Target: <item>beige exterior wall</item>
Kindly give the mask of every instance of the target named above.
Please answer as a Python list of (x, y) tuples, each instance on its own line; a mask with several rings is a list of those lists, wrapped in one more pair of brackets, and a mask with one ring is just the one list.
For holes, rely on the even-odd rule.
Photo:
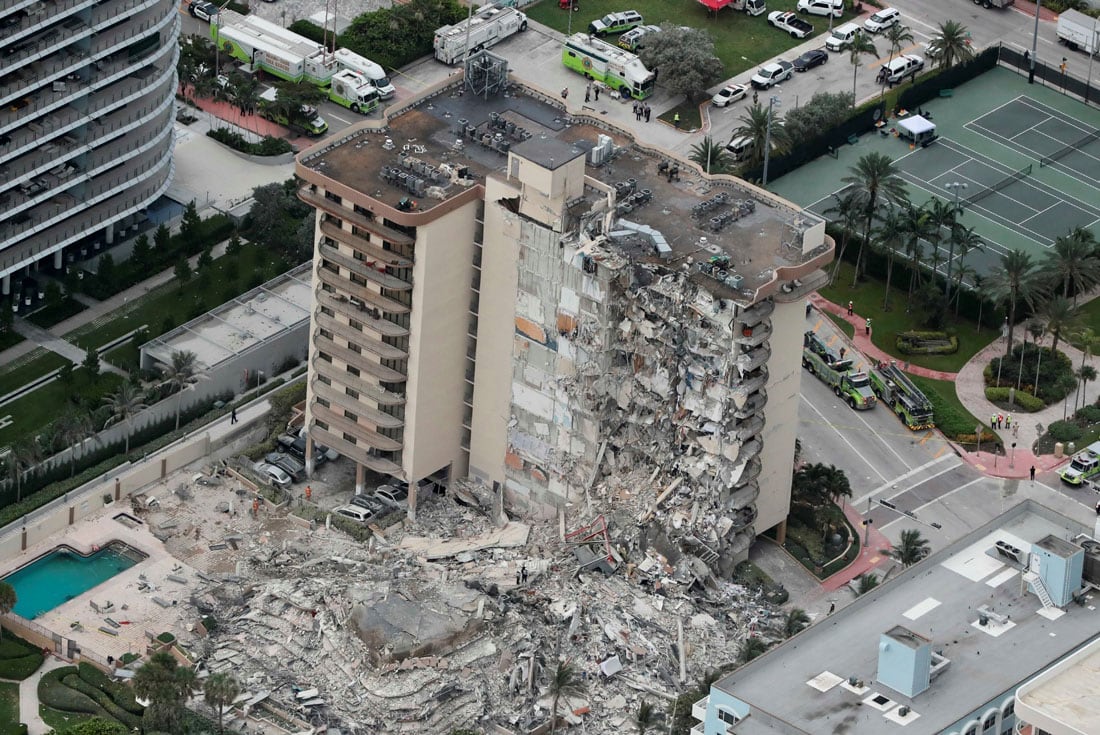
[(481, 293), (478, 320), (479, 324), (470, 451), (470, 473), (486, 481), (505, 483), (504, 462), (508, 446), (507, 433), (511, 412), (512, 355), (516, 336), (515, 323), (518, 280), (518, 259), (520, 232), (520, 218), (497, 203), (501, 199), (518, 197), (520, 192), (512, 183), (491, 178), (486, 181), (485, 231), (481, 280), (484, 285)]
[(757, 532), (761, 532), (785, 520), (789, 511), (793, 468), (793, 455), (798, 423), (798, 413), (800, 397), (802, 335), (804, 330), (804, 300), (784, 303), (777, 300), (771, 319), (773, 333), (770, 339), (771, 357), (768, 363), (769, 377), (766, 387), (769, 399), (764, 409), (765, 422), (761, 455), (762, 469), (759, 479), (760, 494), (757, 500), (758, 516), (755, 525)]
[(467, 467), (461, 445), (467, 345), (469, 339), (475, 229), (479, 203), (473, 202), (417, 230), (410, 329), (405, 438), (402, 467), (410, 481), (421, 479), (454, 462), (454, 476), (465, 476)]

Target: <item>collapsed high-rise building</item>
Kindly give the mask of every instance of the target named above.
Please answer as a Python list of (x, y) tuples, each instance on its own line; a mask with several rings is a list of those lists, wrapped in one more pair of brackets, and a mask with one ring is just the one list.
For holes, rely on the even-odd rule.
[(465, 78), (454, 78), (300, 155), (301, 198), (317, 210), (307, 426), (310, 438), (356, 462), (359, 489), (369, 483), (368, 470), (405, 480), (470, 476), (497, 490), (506, 506), (537, 514), (569, 506), (579, 521), (620, 497), (651, 497), (653, 509), (668, 499), (690, 499), (689, 512), (674, 520), (681, 543), (708, 562), (742, 560), (755, 534), (783, 523), (788, 511), (797, 419), (805, 296), (820, 285), (835, 249), (820, 218), (733, 176), (704, 174), (698, 166), (642, 144), (593, 114), (568, 112), (557, 99), (503, 77), (499, 60), (485, 52), (468, 62)]

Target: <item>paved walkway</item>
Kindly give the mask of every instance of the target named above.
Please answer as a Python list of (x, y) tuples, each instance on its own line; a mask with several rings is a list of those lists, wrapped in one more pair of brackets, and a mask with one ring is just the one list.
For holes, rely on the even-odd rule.
[(46, 658), (43, 664), (36, 672), (19, 683), (19, 693), (20, 721), (28, 726), (28, 735), (45, 735), (54, 730), (42, 720), (39, 714), (39, 702), (37, 691), (40, 680), (44, 674), (54, 669), (70, 665), (70, 663), (51, 655)]
[[(75, 365), (81, 365), (86, 358), (86, 351), (74, 344), (54, 335), (48, 331), (24, 319), (20, 318), (14, 321), (13, 326), (15, 331), (25, 337), (28, 342), (32, 342), (53, 352), (67, 359)], [(107, 372), (111, 372), (125, 377), (127, 373), (104, 360), (100, 360), (100, 368)]]

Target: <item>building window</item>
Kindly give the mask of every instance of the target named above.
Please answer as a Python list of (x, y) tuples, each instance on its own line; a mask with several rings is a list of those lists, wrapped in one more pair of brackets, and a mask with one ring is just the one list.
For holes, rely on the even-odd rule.
[(320, 420), (315, 419), (314, 424), (316, 428), (327, 431), (330, 427), (326, 423)]
[(349, 419), (349, 420), (357, 422), (358, 420), (357, 415), (345, 409), (343, 413), (345, 418)]
[(374, 214), (360, 205), (356, 203), (353, 208), (356, 213), (370, 220), (374, 220)]
[(335, 316), (334, 310), (333, 310), (328, 307), (322, 306), (319, 311), (324, 315), (331, 317)]
[(333, 333), (330, 331), (322, 328), (319, 331), (321, 337), (331, 340), (333, 339)]
[(345, 432), (342, 435), (343, 439), (353, 444), (353, 445), (357, 443), (355, 437)]
[(325, 198), (338, 204), (342, 204), (342, 199), (340, 196), (336, 195), (329, 191), (325, 191)]
[(350, 374), (359, 378), (360, 374), (360, 370), (354, 366), (348, 365), (346, 367), (346, 371)]
[(1007, 703), (1002, 710), (1002, 718), (1008, 718), (1014, 714), (1014, 699), (1010, 699)]
[(739, 722), (739, 718), (734, 714), (723, 709), (718, 709), (718, 718), (724, 722), (730, 724), (736, 724)]
[(983, 731), (988, 730), (994, 727), (996, 723), (996, 713), (990, 713), (985, 719), (982, 724)]
[(354, 389), (345, 387), (345, 392), (348, 396), (354, 399), (359, 399), (360, 393)]
[(318, 352), (319, 358), (330, 363), (332, 362), (332, 357), (329, 355), (323, 352)]
[(978, 724), (974, 724), (970, 726), (965, 730), (964, 729), (963, 735), (977, 735), (978, 728)]
[(330, 402), (322, 398), (318, 397), (315, 400), (317, 404), (323, 407), (327, 408), (331, 408)]
[(317, 377), (318, 382), (328, 386), (332, 386), (331, 380), (325, 376), (319, 374), (315, 377)]
[(353, 319), (349, 319), (349, 326), (354, 330), (362, 332), (363, 330), (363, 324)]

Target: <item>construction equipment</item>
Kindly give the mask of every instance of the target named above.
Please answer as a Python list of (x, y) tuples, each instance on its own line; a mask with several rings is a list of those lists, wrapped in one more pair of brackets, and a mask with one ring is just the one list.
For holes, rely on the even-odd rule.
[(888, 365), (882, 364), (870, 370), (870, 377), (872, 388), (885, 405), (889, 406), (910, 430), (934, 428), (933, 405), (904, 372), (893, 362)]
[(853, 359), (845, 359), (833, 351), (812, 331), (807, 331), (804, 335), (804, 343), (802, 365), (813, 374), (832, 388), (835, 394), (845, 400), (851, 408), (858, 410), (865, 410), (873, 408), (877, 401), (867, 373), (853, 371)]

